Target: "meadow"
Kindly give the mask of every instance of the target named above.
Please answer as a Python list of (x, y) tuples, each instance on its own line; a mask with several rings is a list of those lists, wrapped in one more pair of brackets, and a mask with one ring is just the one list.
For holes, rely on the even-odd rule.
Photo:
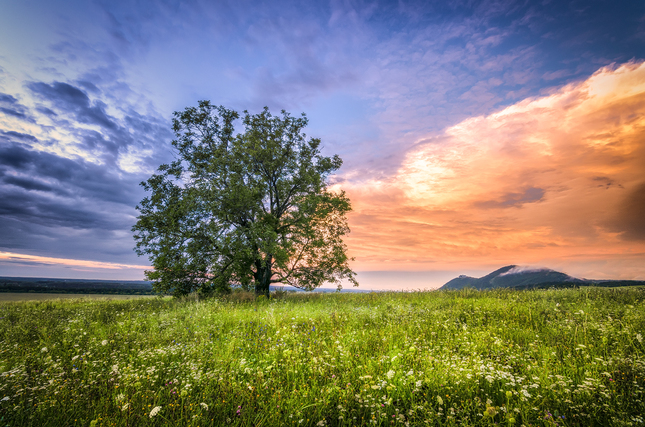
[(0, 302), (19, 301), (32, 301), (41, 300), (64, 299), (73, 299), (77, 300), (92, 299), (101, 299), (108, 300), (119, 299), (123, 300), (143, 298), (155, 298), (151, 295), (135, 295), (127, 294), (123, 295), (119, 294), (83, 294), (61, 293), (11, 292), (0, 292)]
[(635, 426), (644, 425), (645, 349), (645, 288), (582, 288), (578, 289), (518, 291), (514, 290), (347, 294), (279, 294), (273, 299), (250, 300), (242, 294), (216, 299), (54, 300), (0, 303), (0, 426), (158, 426), (162, 425), (303, 426), (484, 426)]

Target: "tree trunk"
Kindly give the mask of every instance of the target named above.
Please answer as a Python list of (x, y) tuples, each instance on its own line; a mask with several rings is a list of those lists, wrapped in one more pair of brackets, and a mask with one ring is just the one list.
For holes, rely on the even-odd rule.
[(255, 290), (256, 296), (265, 295), (268, 299), (270, 296), (270, 286), (272, 274), (272, 263), (271, 256), (267, 256), (267, 258), (264, 266), (261, 265), (261, 262), (257, 261), (256, 263), (255, 284)]

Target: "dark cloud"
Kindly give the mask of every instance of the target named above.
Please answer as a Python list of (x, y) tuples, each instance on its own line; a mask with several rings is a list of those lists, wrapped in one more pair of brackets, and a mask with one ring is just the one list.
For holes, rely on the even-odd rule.
[(78, 85), (84, 88), (88, 91), (92, 93), (99, 94), (101, 93), (101, 91), (95, 84), (90, 81), (84, 80), (80, 80), (76, 83), (78, 83)]
[(41, 82), (32, 82), (27, 85), (31, 92), (52, 103), (57, 109), (65, 111), (75, 116), (76, 120), (82, 123), (97, 125), (110, 130), (116, 130), (118, 127), (113, 118), (106, 113), (106, 104), (99, 100), (92, 102), (85, 92), (69, 84), (62, 82), (55, 82), (51, 85)]
[(10, 176), (3, 176), (2, 179), (3, 183), (15, 186), (31, 191), (40, 191), (51, 192), (54, 190), (51, 185), (39, 181), (33, 178), (27, 177), (17, 177), (9, 175)]
[(623, 188), (623, 186), (612, 179), (608, 177), (604, 176), (597, 176), (592, 178), (592, 182), (593, 180), (595, 184), (596, 182), (597, 187), (608, 189), (617, 187), (619, 188)]
[(59, 188), (59, 194), (73, 194), (75, 198), (82, 199), (86, 201), (100, 201), (123, 204), (134, 208), (142, 196), (136, 184), (141, 179), (140, 175), (126, 173), (79, 159), (74, 160), (41, 151), (29, 150), (18, 144), (7, 144), (0, 146), (0, 172), (5, 180), (7, 176), (19, 177), (35, 182), (49, 182), (52, 189)]
[(504, 194), (500, 199), (475, 203), (475, 206), (481, 208), (499, 208), (520, 207), (524, 204), (538, 202), (543, 199), (545, 192), (542, 188), (530, 187), (521, 192), (512, 192)]
[(620, 207), (620, 211), (613, 225), (613, 228), (622, 232), (621, 237), (626, 240), (633, 241), (645, 241), (645, 181), (636, 186), (627, 196)]
[(14, 131), (4, 131), (0, 130), (0, 138), (3, 140), (10, 140), (8, 139), (18, 140), (26, 142), (38, 142), (37, 138), (31, 135)]
[[(168, 121), (154, 113), (141, 114), (130, 104), (120, 102), (111, 90), (108, 97), (100, 84), (111, 84), (98, 78), (84, 79), (73, 84), (68, 82), (31, 82), (26, 85), (27, 89), (43, 102), (34, 109), (36, 116), (47, 117), (51, 125), (40, 125), (39, 137), (14, 130), (0, 130), (0, 246), (3, 250), (48, 255), (57, 257), (120, 262), (135, 264), (141, 262), (132, 249), (134, 244), (130, 230), (136, 219), (136, 206), (144, 196), (144, 192), (138, 184), (149, 176), (149, 172), (129, 172), (121, 168), (121, 159), (135, 169), (151, 171), (168, 160), (172, 152), (164, 149), (172, 138)], [(52, 126), (70, 136), (71, 151), (80, 152), (81, 156), (70, 158), (28, 147), (37, 142), (56, 150), (68, 150), (59, 141), (42, 136), (48, 134)], [(20, 108), (19, 100), (10, 95), (3, 95), (0, 107), (13, 109)], [(120, 113), (119, 117), (108, 114), (108, 101)], [(146, 156), (135, 155), (145, 150)], [(95, 125), (88, 130), (87, 124)]]
[(36, 111), (47, 116), (54, 117), (58, 115), (55, 112), (48, 108), (42, 106), (38, 106), (37, 108), (36, 106)]
[(135, 206), (144, 195), (138, 184), (145, 176), (112, 169), (108, 166), (95, 164), (82, 159), (69, 159), (50, 153), (28, 149), (21, 142), (0, 142), (0, 237), (0, 247), (6, 250), (50, 251), (63, 258), (68, 257), (103, 259), (110, 257), (133, 262), (131, 234), (127, 231), (134, 224), (136, 213)]
[(16, 117), (22, 119), (26, 119), (28, 118), (26, 114), (18, 110), (9, 108), (1, 107), (0, 108), (0, 112), (1, 112), (7, 115)]
[(13, 96), (8, 94), (0, 93), (0, 103), (9, 104), (17, 104), (18, 102), (18, 100)]
[(20, 119), (28, 122), (33, 123), (34, 121), (29, 112), (28, 108), (21, 104), (18, 99), (11, 95), (3, 93), (0, 93), (0, 113)]
[[(121, 105), (119, 100), (111, 95), (103, 100), (100, 95), (109, 92), (101, 89), (95, 82), (101, 82), (100, 77), (87, 75), (94, 81), (86, 79), (78, 82), (79, 87), (65, 82), (31, 82), (25, 85), (32, 93), (46, 102), (48, 106), (37, 106), (36, 111), (48, 117), (58, 129), (64, 129), (75, 138), (75, 142), (80, 149), (105, 163), (117, 168), (119, 160), (125, 155), (129, 155), (132, 148), (145, 150), (149, 153), (148, 157), (138, 159), (139, 166), (145, 169), (155, 169), (160, 164), (168, 160), (169, 152), (158, 149), (172, 139), (168, 121), (154, 114), (141, 115), (129, 104)], [(116, 106), (116, 110), (122, 113), (121, 117), (116, 117), (107, 113), (108, 103)], [(97, 128), (89, 129), (78, 124), (88, 124), (97, 126)], [(93, 98), (88, 95), (87, 88), (94, 93)], [(129, 90), (126, 85), (119, 90)], [(56, 145), (55, 141), (51, 144)]]

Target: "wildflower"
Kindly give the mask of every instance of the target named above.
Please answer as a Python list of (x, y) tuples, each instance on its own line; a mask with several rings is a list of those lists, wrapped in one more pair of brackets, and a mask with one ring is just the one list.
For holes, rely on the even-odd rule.
[(149, 415), (150, 418), (152, 418), (158, 414), (162, 408), (161, 406), (155, 406), (151, 411)]
[(418, 380), (415, 384), (417, 388), (420, 388), (422, 385), (422, 380)]
[(130, 407), (130, 403), (126, 403), (126, 404), (122, 406), (121, 411), (125, 411)]
[(201, 401), (200, 405), (204, 410), (208, 411), (208, 405), (206, 403), (202, 402)]
[(0, 399), (0, 401), (7, 401), (11, 399), (7, 396), (3, 397), (5, 398)]
[(125, 395), (122, 393), (121, 393), (116, 396), (116, 400), (117, 402), (121, 402), (121, 401), (125, 400)]
[(444, 403), (442, 398), (441, 396), (437, 396), (437, 403), (438, 401), (439, 405), (443, 405), (443, 403)]
[(108, 344), (108, 340), (102, 340), (101, 344), (104, 346)]
[(411, 371), (407, 372), (406, 376), (412, 376), (414, 374), (413, 370), (409, 370)]
[(324, 420), (319, 421), (316, 425), (318, 425), (316, 426), (322, 427), (326, 425), (326, 421)]
[(43, 351), (43, 353), (48, 351), (47, 347), (43, 347), (41, 350), (42, 353)]
[(643, 342), (643, 338), (641, 334), (639, 332), (636, 336), (636, 340), (637, 339), (639, 343), (642, 343)]
[(395, 371), (391, 370), (390, 369), (387, 373), (387, 377), (389, 381), (390, 380), (395, 376)]
[(497, 413), (497, 411), (495, 407), (491, 406), (488, 406), (484, 414), (484, 416), (494, 417)]

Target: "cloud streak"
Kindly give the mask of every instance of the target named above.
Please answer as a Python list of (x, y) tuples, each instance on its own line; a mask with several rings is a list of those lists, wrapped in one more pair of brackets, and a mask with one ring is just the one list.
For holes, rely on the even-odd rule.
[(0, 251), (0, 262), (6, 262), (49, 265), (62, 266), (83, 267), (95, 269), (137, 269), (142, 270), (149, 269), (151, 266), (125, 264), (105, 262), (92, 261), (60, 258), (37, 256)]

